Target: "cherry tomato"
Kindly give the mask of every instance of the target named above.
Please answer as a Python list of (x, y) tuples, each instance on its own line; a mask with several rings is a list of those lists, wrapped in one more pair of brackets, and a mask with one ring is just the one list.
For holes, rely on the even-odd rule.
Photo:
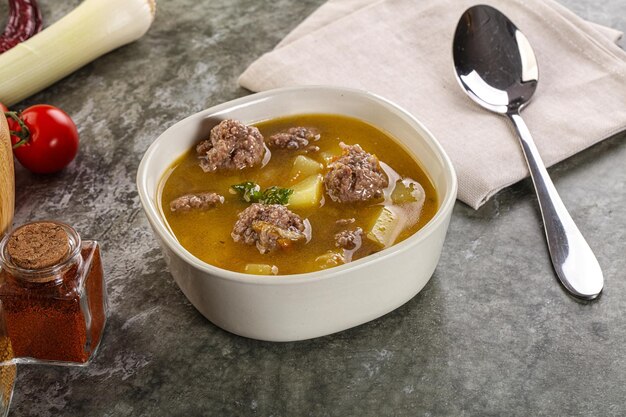
[[(23, 166), (34, 173), (53, 173), (59, 171), (69, 164), (76, 156), (79, 144), (79, 138), (76, 126), (68, 114), (60, 109), (50, 105), (34, 105), (21, 112), (18, 116), (27, 128), (29, 133), (24, 142), (13, 149), (14, 155)], [(23, 130), (18, 121), (8, 118), (10, 129), (18, 133)], [(14, 146), (20, 142), (21, 138), (14, 134), (10, 137)]]

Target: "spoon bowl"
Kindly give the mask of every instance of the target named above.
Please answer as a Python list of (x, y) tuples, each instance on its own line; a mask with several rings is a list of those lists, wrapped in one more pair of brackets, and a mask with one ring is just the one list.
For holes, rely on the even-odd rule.
[(551, 260), (558, 278), (566, 289), (574, 296), (587, 300), (596, 298), (602, 290), (604, 281), (601, 269), (595, 256), (569, 214), (551, 180), (528, 128), (521, 117), (520, 112), (530, 101), (538, 85), (539, 73), (535, 54), (527, 38), (504, 14), (491, 6), (479, 5), (470, 8), (462, 15), (457, 26), (453, 43), (453, 57), (457, 80), (471, 99), (486, 109), (507, 116), (515, 127), (535, 188), (544, 225)]
[(536, 89), (539, 75), (536, 57), (525, 35), (504, 15), (490, 6), (476, 6), (467, 10), (461, 18), (456, 30), (453, 43), (453, 56), (457, 77), (462, 87), (475, 102), (492, 111), (504, 114), (513, 108), (520, 110), (529, 102)]

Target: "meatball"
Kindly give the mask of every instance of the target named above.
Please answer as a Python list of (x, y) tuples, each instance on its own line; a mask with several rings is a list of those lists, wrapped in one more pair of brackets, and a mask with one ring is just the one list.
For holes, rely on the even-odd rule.
[(373, 155), (364, 151), (359, 145), (348, 145), (340, 143), (343, 153), (339, 158), (329, 164), (329, 169), (324, 178), (324, 184), (327, 191), (332, 200), (344, 203), (366, 201), (382, 197), (383, 191), (388, 185), (388, 178), (381, 168), (378, 159)]
[(305, 222), (296, 214), (292, 212), (283, 205), (275, 204), (268, 205), (266, 204), (254, 203), (239, 214), (231, 235), (235, 242), (242, 242), (249, 245), (256, 245), (259, 252), (263, 254), (274, 250), (279, 247), (288, 247), (294, 242), (305, 239)]
[(196, 147), (196, 151), (200, 158), (200, 166), (204, 172), (213, 172), (217, 170), (228, 170), (249, 168), (260, 163), (263, 159), (265, 147), (263, 137), (260, 132), (256, 127), (246, 125), (236, 120), (229, 119), (221, 122), (213, 128), (210, 133), (210, 138), (199, 143)]
[(208, 193), (192, 194), (188, 194), (177, 198), (170, 203), (170, 208), (172, 212), (185, 212), (194, 209), (204, 210), (215, 207), (219, 204), (223, 204), (225, 198), (217, 193), (209, 192)]
[(335, 235), (335, 246), (348, 250), (352, 250), (356, 249), (360, 247), (362, 243), (362, 236), (363, 232), (362, 228), (358, 227), (354, 230), (345, 230)]
[(271, 136), (267, 140), (267, 144), (269, 147), (293, 150), (302, 149), (308, 146), (310, 141), (318, 140), (320, 136), (315, 130), (303, 127), (294, 127)]

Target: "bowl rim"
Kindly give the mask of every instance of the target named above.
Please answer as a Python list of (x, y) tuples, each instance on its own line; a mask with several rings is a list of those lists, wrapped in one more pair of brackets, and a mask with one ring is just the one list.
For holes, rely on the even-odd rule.
[[(458, 187), (457, 177), (450, 158), (431, 132), (415, 117), (399, 105), (372, 92), (351, 88), (323, 85), (284, 87), (247, 95), (194, 113), (175, 123), (162, 132), (151, 144), (143, 155), (137, 171), (136, 182), (142, 208), (152, 227), (165, 245), (189, 265), (216, 278), (252, 285), (296, 285), (304, 282), (308, 283), (330, 279), (349, 271), (362, 269), (373, 263), (411, 249), (434, 233), (441, 224), (446, 221), (447, 215), (451, 212), (456, 199)], [(147, 190), (148, 168), (163, 137), (180, 124), (200, 115), (209, 116), (251, 102), (260, 102), (269, 97), (284, 94), (310, 91), (325, 91), (338, 94), (346, 94), (378, 104), (404, 118), (407, 122), (417, 125), (426, 135), (420, 135), (425, 142), (442, 160), (448, 189), (432, 219), (415, 233), (401, 242), (383, 250), (352, 262), (325, 270), (304, 273), (270, 276), (250, 274), (223, 269), (200, 260), (183, 247), (169, 230)], [(163, 167), (161, 176), (167, 168)]]

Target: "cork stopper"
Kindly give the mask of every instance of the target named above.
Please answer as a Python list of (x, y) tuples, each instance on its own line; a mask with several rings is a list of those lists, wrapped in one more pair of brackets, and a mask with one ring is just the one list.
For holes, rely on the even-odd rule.
[(58, 264), (66, 259), (70, 251), (70, 242), (68, 234), (61, 225), (49, 222), (36, 222), (28, 224), (17, 229), (9, 236), (7, 244), (7, 252), (14, 264), (19, 267), (24, 269), (37, 270), (53, 266)]

